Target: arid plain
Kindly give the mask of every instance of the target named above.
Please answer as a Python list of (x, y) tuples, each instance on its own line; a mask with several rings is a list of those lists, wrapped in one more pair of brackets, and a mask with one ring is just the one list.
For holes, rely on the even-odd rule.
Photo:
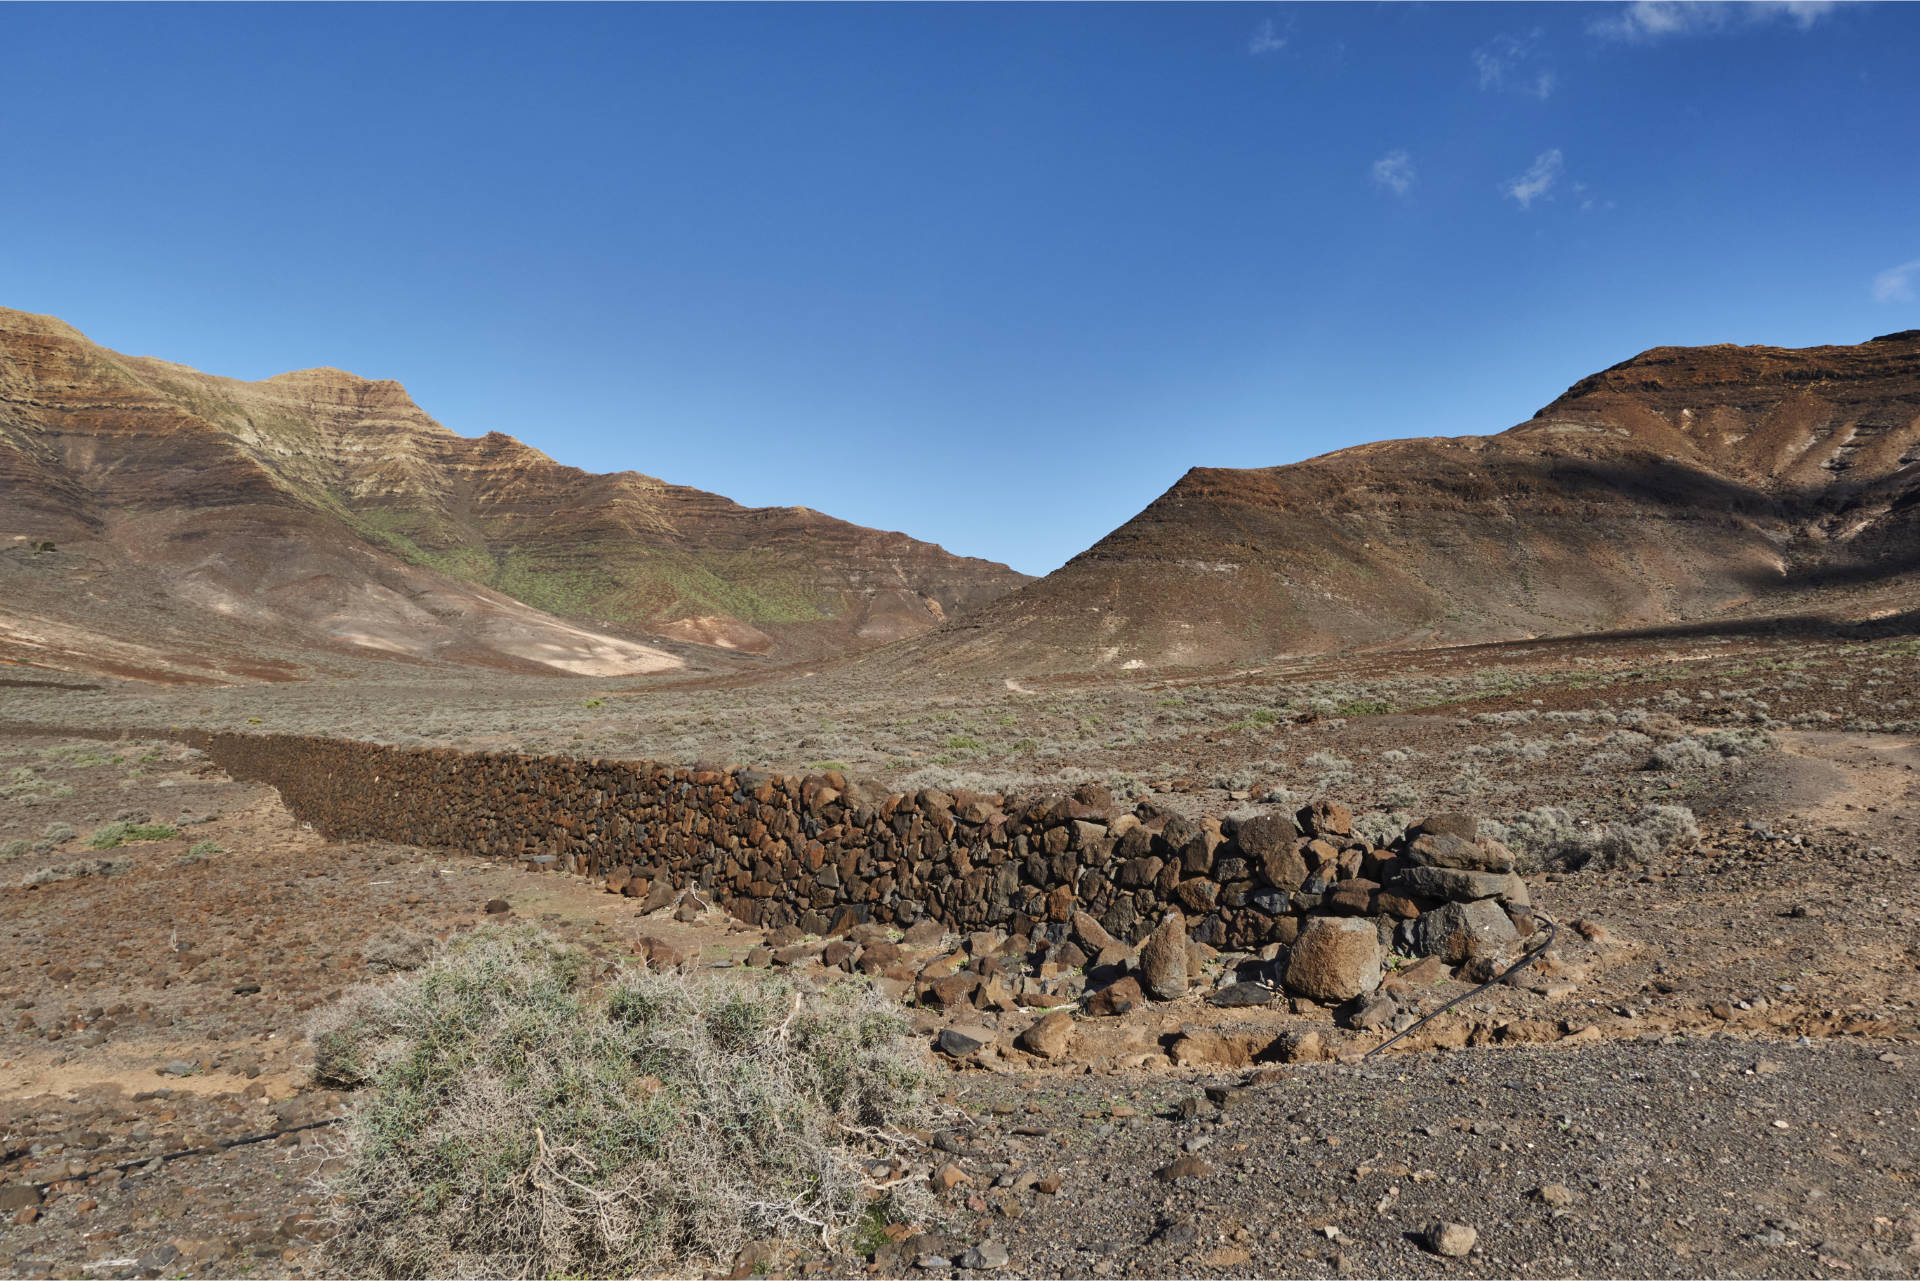
[[(371, 1095), (316, 1052), (315, 1023), (358, 984), (407, 982), (454, 940), (531, 923), (578, 950), (590, 988), (637, 970), (827, 991), (858, 985), (896, 1008), (930, 1084), (923, 1107), (864, 1168), (874, 1207), (853, 1229), (766, 1235), (669, 1269), (716, 1275), (1908, 1276), (1920, 1269), (1920, 659), (1906, 498), (1920, 432), (1920, 334), (1839, 349), (1659, 349), (1578, 384), (1530, 425), (1471, 442), (1400, 442), (1271, 472), (1198, 474), (1058, 574), (1040, 580), (787, 508), (769, 516), (519, 459), (558, 511), (569, 492), (611, 495), (563, 531), (506, 474), (507, 444), (466, 441), (343, 374), (245, 385), (101, 352), (55, 322), (8, 312), (1, 561), (0, 852), (8, 945), (0, 965), (0, 1179), (9, 1275), (329, 1275), (354, 1214), (343, 1125)], [(220, 764), (205, 732), (333, 739), (496, 758), (663, 762), (767, 800), (793, 779), (792, 839), (762, 833), (729, 878), (680, 884), (644, 839), (511, 851), (343, 836)], [(971, 921), (938, 917), (939, 875), (889, 863), (900, 892), (856, 914), (779, 880), (784, 863), (846, 835), (878, 815), (914, 832), (981, 832), (971, 855), (1024, 888)], [(374, 478), (332, 432), (397, 443)], [(1418, 1021), (1547, 942), (1530, 965), (1429, 1022)], [(1358, 931), (1365, 956), (1314, 950)]]

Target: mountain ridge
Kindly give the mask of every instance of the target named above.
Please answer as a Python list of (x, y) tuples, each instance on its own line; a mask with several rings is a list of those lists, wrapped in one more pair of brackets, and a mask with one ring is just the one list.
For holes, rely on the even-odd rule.
[(1862, 603), (1861, 609), (1901, 608), (1911, 592), (1904, 575), (1920, 509), (1920, 331), (1903, 331), (1856, 345), (1792, 349), (1762, 346), (1655, 347), (1578, 381), (1529, 419), (1495, 435), (1376, 440), (1282, 466), (1247, 469), (1193, 467), (1140, 513), (1058, 569), (961, 621), (861, 661), (1038, 670), (1134, 670), (1249, 662), (1338, 651), (1470, 643), (1725, 618), (1778, 606), (1823, 607), (1822, 582), (1875, 583), (1892, 604)]
[[(462, 437), (425, 413), (400, 384), (320, 365), (251, 382), (100, 348), (62, 320), (0, 309), (0, 506), (13, 541), (111, 541), (129, 516), (147, 517), (142, 536), (158, 546), (118, 551), (156, 571), (164, 560), (197, 601), (243, 610), (265, 591), (286, 593), (271, 566), (216, 564), (187, 553), (188, 544), (248, 537), (208, 527), (215, 512), (273, 539), (293, 531), (337, 546), (350, 538), (402, 563), (638, 643), (657, 637), (788, 660), (830, 656), (925, 630), (1026, 580), (1024, 574), (894, 532), (866, 529), (803, 507), (753, 508), (635, 471), (601, 474), (570, 467), (504, 433)], [(376, 649), (398, 644), (419, 656), (446, 646), (385, 634)], [(358, 645), (366, 639), (335, 627), (330, 639)], [(246, 561), (245, 548), (228, 547), (227, 561)]]

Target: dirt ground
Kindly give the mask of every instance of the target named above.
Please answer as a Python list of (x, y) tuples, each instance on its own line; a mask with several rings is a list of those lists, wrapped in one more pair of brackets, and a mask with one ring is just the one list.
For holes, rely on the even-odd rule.
[[(1769, 749), (1700, 771), (1588, 766), (1603, 726), (1542, 720), (1548, 711), (1634, 706), (1618, 681), (1596, 688), (1549, 680), (1438, 707), (1392, 707), (1228, 731), (1194, 729), (1150, 744), (1168, 764), (1152, 795), (1214, 813), (1258, 804), (1259, 785), (1210, 785), (1257, 754), (1279, 768), (1320, 751), (1347, 760), (1357, 811), (1392, 783), (1378, 753), (1411, 743), (1423, 754), (1395, 764), (1422, 792), (1407, 803), (1498, 812), (1552, 802), (1614, 813), (1651, 799), (1688, 804), (1700, 818), (1700, 842), (1633, 867), (1530, 877), (1534, 899), (1564, 925), (1544, 963), (1439, 1019), (1383, 1056), (1357, 1060), (1382, 1034), (1353, 1032), (1307, 1002), (1218, 1010), (1195, 995), (1111, 1019), (1081, 1018), (1072, 1056), (1048, 1063), (1011, 1050), (949, 1074), (951, 1128), (930, 1135), (929, 1157), (961, 1173), (942, 1223), (903, 1224), (876, 1256), (750, 1259), (779, 1273), (1079, 1275), (1913, 1275), (1920, 1272), (1920, 839), (1920, 738), (1868, 712), (1905, 694), (1908, 668), (1882, 648), (1812, 655), (1852, 680), (1858, 706), (1831, 721), (1794, 725), (1775, 696)], [(270, 789), (231, 782), (189, 750), (161, 740), (0, 734), (0, 1272), (10, 1276), (311, 1275), (324, 1271), (330, 1120), (353, 1101), (312, 1085), (304, 1023), (349, 986), (413, 964), (434, 941), (487, 920), (492, 899), (590, 950), (608, 973), (663, 939), (702, 969), (740, 969), (762, 936), (713, 913), (684, 923), (572, 878), (445, 851), (324, 842), (287, 815)], [(1173, 1052), (1197, 1031), (1319, 1034), (1325, 1060), (1237, 1065)], [(1596, 740), (1515, 760), (1487, 754), (1488, 788), (1462, 795), (1445, 790), (1461, 749), (1518, 732)], [(1731, 684), (1724, 670), (1643, 704), (1696, 731), (1718, 723), (1698, 695)], [(1477, 1252), (1443, 1259), (1417, 1239), (1431, 1220), (1474, 1225)], [(0, 709), (6, 720), (75, 706), (94, 692), (54, 691)], [(116, 821), (175, 830), (95, 850), (88, 838)], [(1411, 1009), (1432, 1009), (1469, 985), (1451, 977), (1413, 994)], [(1009, 1039), (1038, 1009), (969, 1015)], [(94, 702), (67, 725), (106, 728), (127, 708)], [(951, 1016), (927, 1009), (915, 1015), (930, 1041)], [(1156, 1174), (1184, 1154), (1198, 1173), (1165, 1181)]]

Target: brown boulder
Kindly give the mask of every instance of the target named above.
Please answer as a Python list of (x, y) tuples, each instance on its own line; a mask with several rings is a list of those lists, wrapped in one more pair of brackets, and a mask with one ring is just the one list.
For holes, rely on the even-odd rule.
[(1343, 1002), (1378, 989), (1382, 978), (1382, 959), (1376, 926), (1368, 919), (1344, 917), (1323, 917), (1310, 919), (1291, 949), (1285, 981), (1288, 990), (1325, 1003)]
[(1141, 948), (1139, 962), (1141, 984), (1145, 991), (1157, 1000), (1175, 1000), (1186, 994), (1189, 977), (1187, 938), (1184, 919), (1178, 912), (1170, 912)]
[(1074, 1035), (1074, 1019), (1067, 1011), (1056, 1011), (1045, 1016), (1022, 1032), (1017, 1040), (1018, 1046), (1043, 1059), (1053, 1060), (1065, 1057)]
[(1257, 860), (1269, 854), (1283, 850), (1292, 850), (1298, 837), (1298, 829), (1290, 817), (1282, 814), (1265, 814), (1239, 821), (1234, 830), (1234, 840), (1245, 855), (1251, 859)]
[(856, 967), (860, 972), (870, 975), (885, 972), (902, 960), (903, 951), (900, 946), (889, 942), (880, 942), (866, 947), (862, 950), (856, 963)]
[(1073, 916), (1071, 925), (1073, 937), (1087, 954), (1097, 956), (1115, 944), (1116, 940), (1087, 912), (1076, 912)]
[(1314, 801), (1300, 810), (1297, 817), (1302, 828), (1310, 835), (1322, 836), (1346, 837), (1352, 835), (1352, 813), (1347, 807), (1336, 802), (1322, 798)]
[(1140, 983), (1130, 974), (1087, 997), (1085, 1009), (1088, 1015), (1098, 1017), (1110, 1017), (1123, 1015), (1143, 1004), (1145, 999)]
[(945, 937), (946, 929), (941, 923), (931, 918), (924, 918), (908, 928), (903, 937), (903, 942), (909, 947), (920, 947), (937, 945)]

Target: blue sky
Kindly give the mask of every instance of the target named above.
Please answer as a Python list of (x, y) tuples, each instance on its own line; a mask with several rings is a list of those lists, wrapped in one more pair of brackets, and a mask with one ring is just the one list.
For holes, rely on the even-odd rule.
[(1577, 379), (1656, 344), (1853, 342), (1920, 322), (1920, 6), (1805, 3), (1757, 7), (1642, 5), (490, 6), (0, 6), (0, 122), (9, 179), (0, 202), (0, 304), (62, 316), (107, 346), (248, 379), (319, 364), (402, 381), (426, 410), (462, 434), (504, 430), (575, 466), (638, 470), (754, 504), (799, 504), (1044, 573), (1127, 519), (1193, 465), (1267, 466), (1383, 437), (1494, 432), (1523, 420)]

